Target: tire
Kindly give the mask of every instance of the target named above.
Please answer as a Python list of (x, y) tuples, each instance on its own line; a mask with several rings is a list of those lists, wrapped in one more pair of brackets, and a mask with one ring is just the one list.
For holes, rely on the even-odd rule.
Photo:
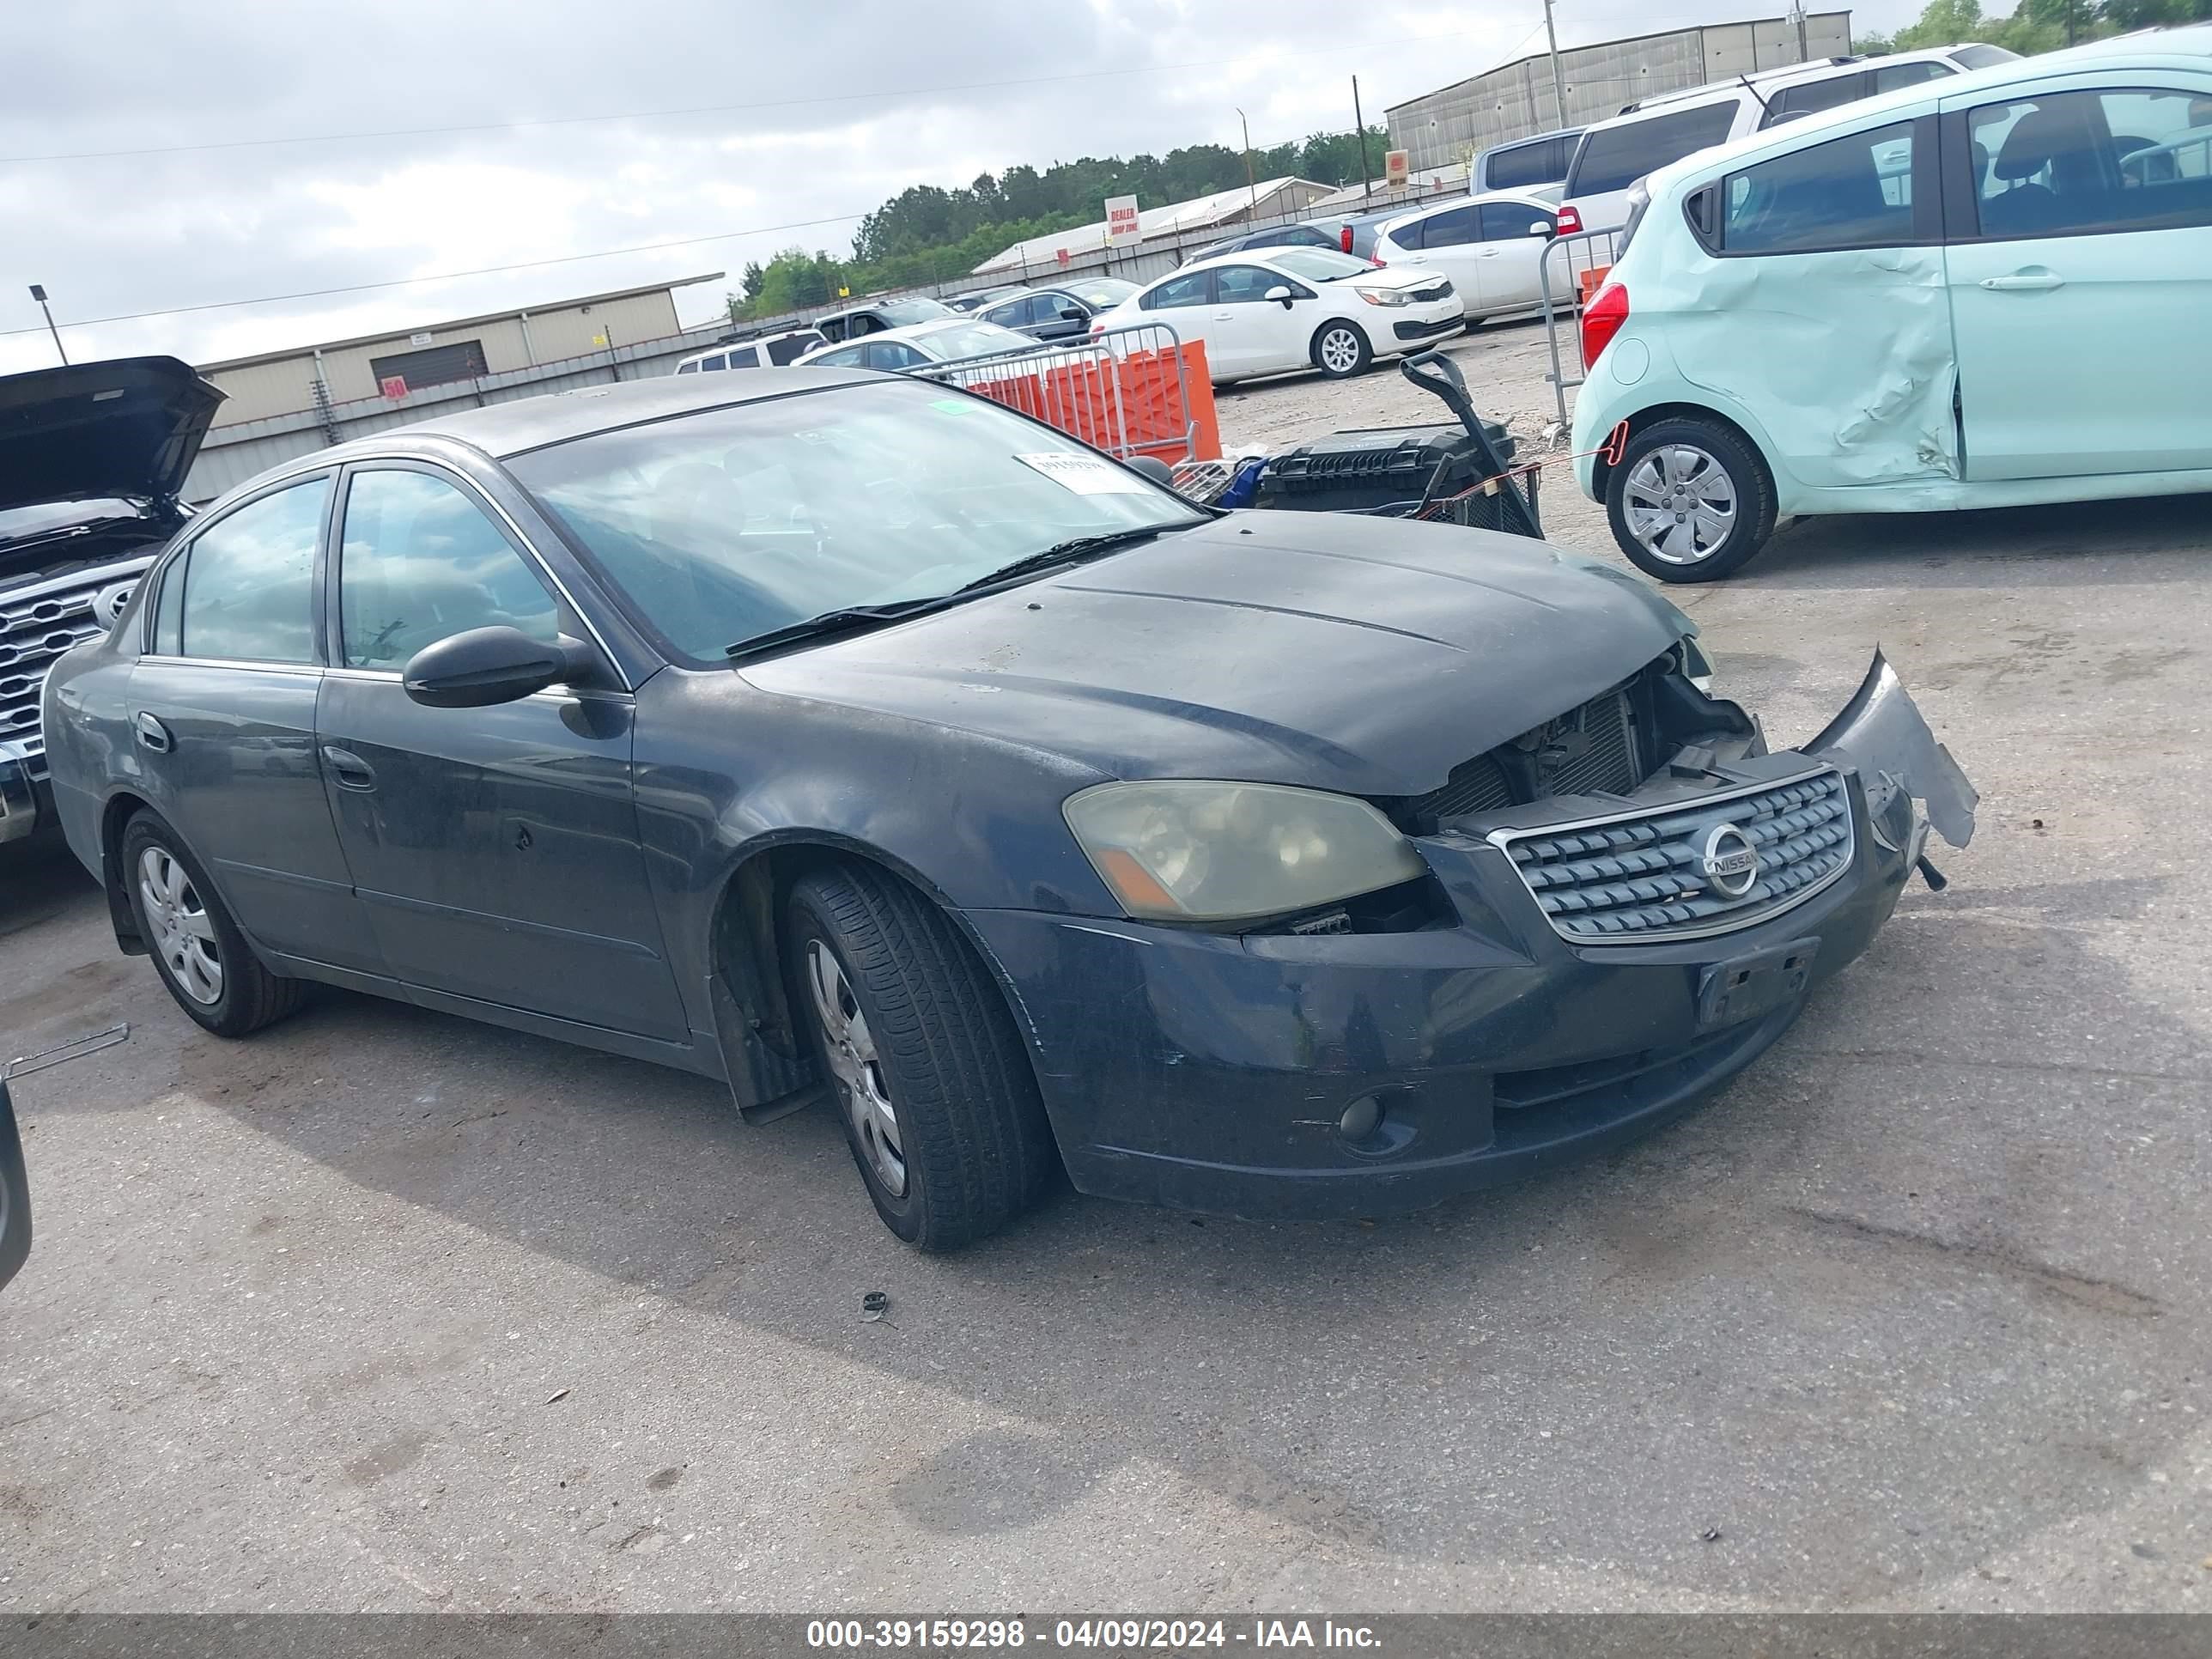
[(1469, 314), (1465, 318), (1462, 334), (1473, 334), (1481, 330), (1488, 320), (1486, 316)]
[(1763, 548), (1776, 526), (1776, 495), (1771, 473), (1757, 451), (1735, 431), (1716, 422), (1695, 417), (1674, 417), (1659, 421), (1633, 435), (1620, 465), (1611, 469), (1606, 490), (1608, 520), (1618, 546), (1638, 568), (1664, 582), (1681, 584), (1719, 580), (1737, 572)]
[(1364, 332), (1357, 324), (1343, 319), (1333, 319), (1320, 325), (1309, 345), (1311, 360), (1323, 375), (1333, 380), (1350, 379), (1365, 372), (1372, 365), (1372, 349)]
[(198, 862), (163, 819), (143, 809), (129, 820), (121, 842), (121, 869), (137, 925), (165, 986), (185, 1012), (209, 1031), (230, 1039), (246, 1036), (295, 1012), (307, 999), (307, 982), (271, 974), (255, 956)]
[(930, 1251), (954, 1249), (996, 1231), (1039, 1198), (1056, 1176), (1060, 1163), (1028, 1054), (998, 988), (967, 940), (943, 914), (908, 885), (872, 866), (846, 863), (808, 875), (795, 884), (786, 908), (785, 949), (792, 993), (868, 1194), (884, 1223), (901, 1239)]

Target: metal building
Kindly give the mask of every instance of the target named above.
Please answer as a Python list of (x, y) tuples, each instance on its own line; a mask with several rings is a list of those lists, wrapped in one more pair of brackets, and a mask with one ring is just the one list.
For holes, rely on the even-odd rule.
[(228, 394), (215, 416), (215, 428), (380, 397), (393, 400), (415, 392), (682, 336), (672, 290), (722, 278), (715, 272), (532, 307), (200, 365), (200, 372)]
[[(1313, 203), (1333, 194), (1328, 185), (1292, 176), (1266, 179), (1179, 203), (1139, 209), (1140, 246), (1166, 239), (1295, 216)], [(1107, 239), (1107, 224), (1103, 221), (1015, 243), (975, 268), (974, 275), (1006, 277), (1048, 272), (1090, 261), (1115, 252)]]
[(1565, 108), (1559, 109), (1548, 53), (1537, 53), (1391, 107), (1385, 112), (1392, 145), (1407, 150), (1416, 170), (1466, 163), (1475, 151), (1516, 137), (1584, 125), (1617, 114), (1625, 105), (1656, 94), (1850, 52), (1850, 11), (1807, 13), (1799, 20), (1784, 17), (1694, 27), (1575, 48), (1559, 53)]

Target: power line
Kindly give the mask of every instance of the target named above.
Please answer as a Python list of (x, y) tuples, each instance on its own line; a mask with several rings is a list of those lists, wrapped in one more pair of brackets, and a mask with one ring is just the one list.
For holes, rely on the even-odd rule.
[(710, 114), (732, 114), (846, 102), (986, 91), (1096, 79), (1218, 68), (1255, 59), (1336, 55), (1364, 46), (1404, 46), (1468, 37), (1485, 31), (1468, 29), (1425, 36), (1402, 36), (1333, 45), (1296, 52), (1253, 52), (1226, 58), (878, 91), (825, 94), (744, 104), (692, 106), (576, 116), (245, 139), (82, 152), (55, 153), (0, 157), (0, 166), (191, 154), (288, 145), (497, 131)]
[[(86, 327), (154, 318), (255, 306), (450, 281), (699, 245), (732, 239), (851, 222), (866, 216), (855, 213), (590, 252), (398, 279), (391, 279), (274, 295), (204, 303), (66, 321), (64, 326)], [(39, 328), (0, 329), (0, 337), (40, 332)]]

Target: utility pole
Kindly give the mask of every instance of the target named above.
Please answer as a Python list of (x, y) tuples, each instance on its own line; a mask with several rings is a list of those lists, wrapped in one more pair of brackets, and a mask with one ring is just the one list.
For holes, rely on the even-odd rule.
[(2066, 40), (2069, 47), (2076, 44), (2075, 11), (2075, 0), (2067, 0), (2065, 13)]
[(1238, 107), (1243, 142), (1243, 155), (1248, 174), (1248, 189), (1249, 192), (1251, 221), (1256, 223), (1259, 215), (1252, 153), (1249, 134), (1249, 123), (1243, 112)]
[(48, 303), (46, 292), (42, 284), (29, 284), (30, 296), (40, 305), (62, 364), (68, 367), (69, 361)]
[(1808, 49), (1807, 33), (1807, 18), (1802, 0), (1792, 0), (1790, 15), (1794, 23), (1798, 51), (1798, 62), (1802, 64), (1808, 61)]
[(1564, 81), (1553, 21), (1553, 0), (1545, 0), (1545, 22), (1549, 53), (1550, 64), (1554, 88), (1559, 127), (1565, 129), (1569, 124), (1565, 106)]
[(1351, 77), (1355, 111), (1355, 129), (1358, 143), (1364, 208), (1371, 210), (1371, 174), (1369, 162), (1364, 118), (1361, 111), (1357, 75)]

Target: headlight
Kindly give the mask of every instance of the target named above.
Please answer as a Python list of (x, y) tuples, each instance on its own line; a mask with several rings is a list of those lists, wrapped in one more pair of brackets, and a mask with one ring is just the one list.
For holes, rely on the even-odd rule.
[(1068, 824), (1103, 880), (1132, 916), (1152, 919), (1225, 921), (1285, 914), (1391, 886), (1425, 873), (1424, 861), (1385, 816), (1364, 801), (1342, 795), (1270, 784), (1174, 780), (1103, 783), (1069, 797), (1062, 807)]
[(1354, 285), (1354, 291), (1364, 301), (1371, 305), (1389, 307), (1401, 307), (1410, 303), (1408, 291), (1399, 289), (1382, 289)]

